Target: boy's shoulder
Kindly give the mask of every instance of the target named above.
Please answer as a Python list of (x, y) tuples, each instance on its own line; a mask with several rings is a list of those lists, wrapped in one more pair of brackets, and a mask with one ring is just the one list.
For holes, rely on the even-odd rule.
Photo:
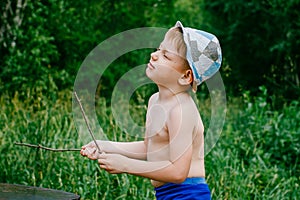
[(177, 114), (183, 115), (181, 116), (187, 115), (187, 118), (194, 117), (196, 118), (197, 115), (199, 115), (199, 112), (197, 107), (194, 101), (190, 95), (187, 95), (182, 98), (176, 100), (178, 101), (174, 104), (174, 105), (170, 111), (170, 114), (173, 115), (179, 115)]
[(148, 105), (152, 105), (154, 101), (158, 98), (158, 92), (157, 92), (153, 94), (152, 94), (148, 101)]

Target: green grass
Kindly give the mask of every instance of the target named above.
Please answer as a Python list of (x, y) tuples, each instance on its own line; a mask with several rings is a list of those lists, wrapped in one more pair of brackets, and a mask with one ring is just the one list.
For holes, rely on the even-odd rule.
[[(51, 152), (39, 149), (16, 146), (13, 142), (23, 142), (42, 145), (54, 148), (80, 148), (83, 143), (76, 130), (72, 116), (72, 91), (68, 90), (50, 94), (44, 94), (37, 90), (28, 90), (27, 93), (17, 94), (12, 98), (5, 94), (1, 94), (0, 101), (1, 106), (0, 123), (0, 182), (21, 184), (62, 190), (79, 194), (82, 199), (154, 199), (153, 187), (147, 179), (124, 174), (116, 175), (111, 175), (99, 169), (96, 161), (91, 161), (80, 156), (78, 152)], [(228, 99), (227, 116), (221, 137), (216, 145), (206, 157), (206, 168), (207, 180), (213, 195), (213, 199), (273, 199), (277, 200), (290, 199), (297, 199), (300, 195), (300, 169), (299, 165), (300, 151), (300, 104), (296, 101), (284, 106), (279, 110), (272, 109), (272, 104), (268, 103), (266, 91), (262, 88), (262, 95), (250, 99), (246, 92), (244, 97), (240, 99)], [(97, 105), (99, 120), (103, 125), (103, 129), (110, 139), (122, 141), (133, 140), (134, 138), (122, 133), (115, 123), (109, 109), (105, 106), (105, 99), (99, 99)], [(145, 105), (137, 104), (132, 106), (131, 114), (141, 124), (140, 119), (144, 119)], [(209, 112), (209, 99), (199, 103), (204, 122), (208, 124)]]

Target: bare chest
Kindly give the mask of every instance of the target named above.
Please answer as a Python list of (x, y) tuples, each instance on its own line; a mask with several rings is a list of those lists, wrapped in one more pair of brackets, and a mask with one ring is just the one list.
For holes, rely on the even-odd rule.
[(156, 158), (155, 160), (160, 157), (164, 157), (168, 153), (169, 135), (167, 125), (168, 115), (168, 111), (161, 106), (152, 106), (148, 111), (146, 121), (146, 132), (148, 143), (148, 158), (152, 160), (154, 160), (151, 158)]
[(167, 124), (166, 126), (168, 115), (168, 110), (166, 110), (163, 106), (159, 105), (154, 105), (150, 107), (147, 113), (146, 122), (147, 135), (148, 137), (149, 138), (157, 136), (160, 138), (165, 137), (167, 132)]

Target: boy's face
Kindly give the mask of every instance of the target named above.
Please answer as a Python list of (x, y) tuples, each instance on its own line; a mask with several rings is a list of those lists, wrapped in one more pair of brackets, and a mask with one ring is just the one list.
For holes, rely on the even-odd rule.
[(184, 74), (186, 66), (186, 62), (185, 55), (181, 55), (177, 50), (173, 42), (169, 39), (168, 34), (168, 32), (167, 32), (164, 39), (157, 50), (151, 54), (150, 60), (147, 67), (146, 71), (146, 75), (157, 84), (168, 86), (168, 84), (176, 83), (179, 78)]

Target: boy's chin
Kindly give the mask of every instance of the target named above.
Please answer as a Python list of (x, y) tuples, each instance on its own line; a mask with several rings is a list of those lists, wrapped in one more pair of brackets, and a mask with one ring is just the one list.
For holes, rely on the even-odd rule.
[(145, 73), (147, 77), (153, 81), (151, 77), (151, 73), (149, 68), (146, 68), (146, 69)]

